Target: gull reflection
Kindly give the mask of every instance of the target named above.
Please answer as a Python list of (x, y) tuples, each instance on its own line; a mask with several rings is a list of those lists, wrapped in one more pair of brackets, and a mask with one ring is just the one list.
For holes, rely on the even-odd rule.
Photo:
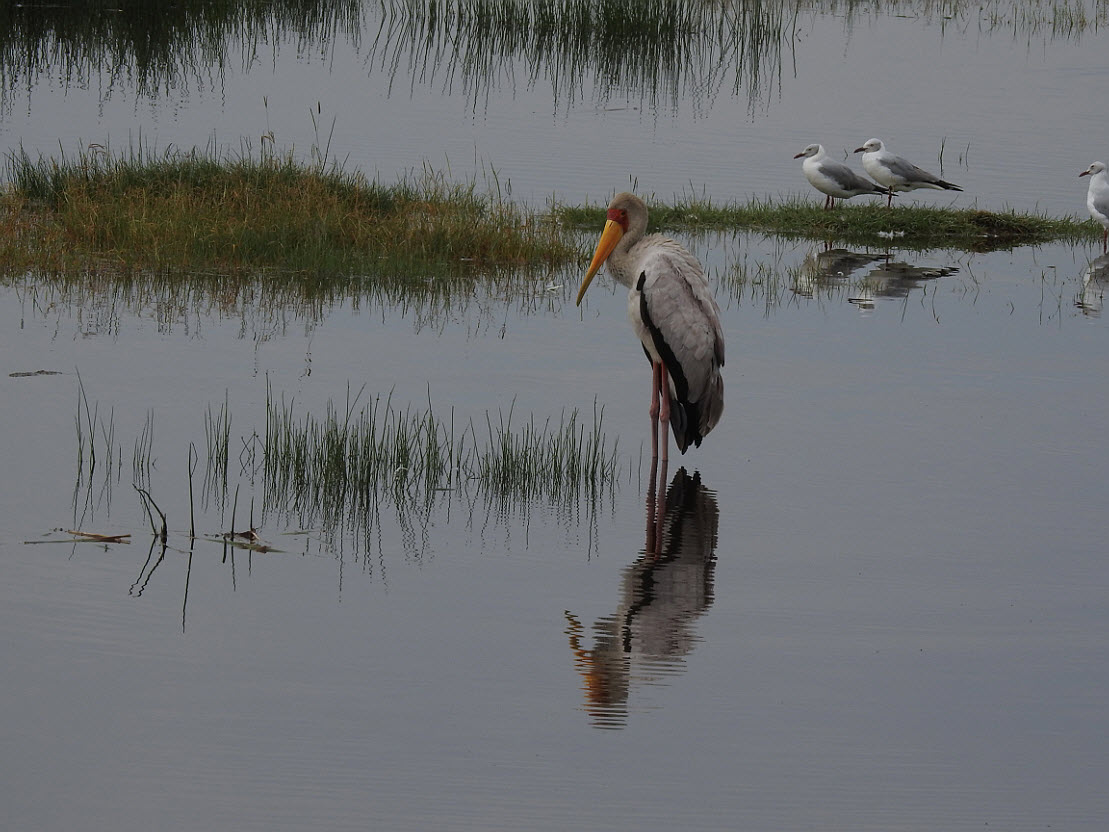
[[(585, 646), (585, 626), (567, 610), (567, 633), (577, 668), (582, 675), (586, 706), (596, 728), (624, 728), (629, 694), (634, 687), (663, 683), (665, 677), (682, 671), (685, 659), (700, 639), (694, 631), (694, 621), (711, 606), (719, 514), (714, 494), (703, 486), (698, 472), (690, 476), (683, 467), (677, 471), (666, 492), (656, 494), (655, 468), (653, 464), (646, 508), (646, 544), (641, 556), (624, 569), (617, 610), (593, 623), (593, 648)], [(659, 482), (665, 482), (667, 465), (663, 462)]]
[(806, 255), (794, 279), (792, 290), (795, 294), (812, 299), (818, 292), (840, 286), (863, 268), (873, 266), (858, 281), (847, 301), (864, 309), (871, 309), (878, 298), (904, 298), (928, 281), (958, 273), (958, 266), (918, 266), (903, 262), (890, 261), (889, 254), (876, 254), (837, 248), (819, 251), (814, 248)]
[(1105, 289), (1109, 284), (1109, 254), (1098, 257), (1089, 264), (1084, 274), (1082, 288), (1075, 300), (1075, 305), (1082, 310), (1083, 314), (1090, 317), (1100, 317), (1103, 305), (1103, 298)]
[(869, 271), (864, 279), (872, 297), (897, 298), (907, 297), (912, 290), (918, 288), (926, 281), (949, 276), (958, 273), (958, 267), (928, 267), (916, 266), (903, 262), (885, 262)]
[(854, 252), (848, 249), (837, 248), (818, 251), (814, 249), (806, 254), (792, 288), (795, 293), (811, 299), (820, 288), (833, 285), (848, 278), (857, 270), (876, 261), (883, 259), (885, 255), (860, 252)]
[(920, 287), (927, 281), (950, 276), (959, 272), (958, 266), (916, 266), (903, 262), (892, 262), (886, 259), (883, 263), (870, 270), (862, 280), (848, 302), (855, 305), (862, 310), (872, 310), (875, 306), (875, 300), (879, 298), (907, 298), (913, 290)]

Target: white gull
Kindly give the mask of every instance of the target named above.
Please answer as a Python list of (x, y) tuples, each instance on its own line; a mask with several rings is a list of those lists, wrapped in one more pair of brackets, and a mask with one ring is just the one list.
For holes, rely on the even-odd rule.
[(1078, 175), (1081, 176), (1090, 176), (1087, 198), (1087, 208), (1092, 218), (1103, 226), (1105, 230), (1103, 237), (1103, 254), (1109, 250), (1109, 174), (1105, 163), (1097, 161), (1090, 165), (1088, 169)]
[(883, 142), (876, 138), (871, 138), (854, 152), (863, 153), (862, 162), (864, 169), (875, 181), (889, 189), (889, 200), (888, 205), (892, 204), (892, 196), (895, 191), (906, 191), (922, 188), (942, 189), (958, 191), (963, 191), (961, 187), (946, 181), (922, 169), (909, 161), (886, 150)]

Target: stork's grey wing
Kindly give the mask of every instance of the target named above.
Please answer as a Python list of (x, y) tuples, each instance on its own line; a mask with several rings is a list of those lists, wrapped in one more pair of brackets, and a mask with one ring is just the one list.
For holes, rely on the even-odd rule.
[(652, 326), (667, 346), (678, 366), (671, 369), (677, 383), (678, 370), (684, 379), (685, 393), (690, 402), (702, 404), (701, 433), (707, 433), (716, 422), (722, 410), (722, 381), (718, 370), (724, 363), (724, 342), (718, 307), (702, 270), (691, 255), (682, 256), (655, 256), (644, 264), (645, 279), (641, 299)]

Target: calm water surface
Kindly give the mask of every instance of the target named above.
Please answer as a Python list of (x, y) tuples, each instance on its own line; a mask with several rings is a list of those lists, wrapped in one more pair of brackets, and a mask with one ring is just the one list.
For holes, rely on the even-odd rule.
[(964, 195), (927, 192), (904, 200), (1085, 215), (1082, 169), (1107, 155), (1099, 100), (1106, 81), (1109, 12), (1103, 2), (1073, 3), (1086, 25), (1072, 27), (1049, 6), (1002, 2), (941, 12), (932, 6), (905, 4), (884, 15), (864, 6), (827, 12), (765, 6), (765, 29), (749, 37), (741, 69), (736, 67), (737, 47), (715, 48), (713, 35), (691, 41), (686, 59), (668, 62), (634, 53), (625, 71), (610, 69), (607, 42), (559, 60), (528, 50), (528, 32), (489, 32), (441, 18), (438, 25), (400, 22), (367, 3), (357, 24), (338, 23), (316, 47), (282, 27), (235, 29), (219, 49), (194, 48), (177, 72), (158, 74), (139, 89), (131, 76), (108, 65), (57, 62), (15, 73), (3, 95), (0, 143), (48, 154), (88, 145), (202, 148), (211, 143), (238, 151), (244, 138), (255, 148), (270, 139), (307, 157), (315, 144), (348, 166), (389, 181), (426, 163), (465, 178), (495, 171), (502, 189), (538, 207), (553, 195), (571, 202), (602, 201), (632, 184), (663, 199), (694, 189), (720, 201), (811, 192), (792, 156), (809, 143), (822, 142), (831, 154), (849, 153), (872, 135), (882, 137), (891, 149), (964, 186)]
[[(990, 254), (874, 252), (848, 262), (803, 242), (728, 235), (686, 240), (709, 267), (721, 302), (728, 345), (726, 416), (701, 449), (671, 461), (656, 539), (643, 459), (649, 370), (625, 325), (623, 295), (596, 289), (575, 309), (576, 272), (554, 273), (525, 300), (476, 295), (443, 314), (341, 299), (318, 314), (251, 301), (176, 306), (15, 281), (0, 289), (0, 448), (0, 626), (3, 630), (0, 819), (10, 829), (941, 829), (1102, 829), (1109, 811), (1103, 783), (1109, 767), (1109, 617), (1104, 525), (1109, 328), (1101, 312), (1107, 265), (1093, 249), (1056, 246)], [(266, 116), (239, 105), (276, 85), (268, 117), (300, 131), (302, 114), (334, 84), (353, 165), (390, 176), (401, 167), (398, 121), (412, 124), (409, 152), (437, 159), (470, 142), (526, 192), (600, 200), (635, 175), (661, 193), (709, 180), (714, 198), (802, 189), (792, 154), (813, 139), (847, 147), (875, 132), (926, 157), (947, 134), (949, 153), (972, 140), (959, 200), (1080, 211), (1083, 167), (1095, 156), (1090, 99), (1047, 92), (1095, 83), (1103, 34), (1035, 46), (915, 20), (813, 18), (798, 36), (777, 88), (756, 108), (727, 88), (690, 111), (646, 113), (557, 104), (539, 88), (496, 89), (479, 112), (434, 88), (383, 92), (351, 46), (328, 61), (294, 55), (227, 80), (225, 90), (151, 107), (121, 94), (93, 107), (83, 91), (36, 87), (34, 97), (4, 114), (4, 140), (35, 146), (55, 123), (86, 140), (131, 118), (165, 143), (219, 131), (251, 135)], [(227, 551), (211, 538), (188, 543), (188, 444), (205, 448), (205, 415), (229, 401), (238, 518), (261, 513), (261, 485), (239, 452), (263, 423), (267, 389), (294, 399), (305, 413), (344, 399), (348, 386), (444, 414), (454, 407), (458, 422), (507, 411), (557, 420), (565, 408), (603, 406), (605, 432), (619, 439), (620, 478), (596, 503), (539, 499), (507, 507), (465, 491), (446, 494), (419, 516), (385, 506), (370, 535), (302, 526), (295, 515), (268, 514), (259, 531), (276, 552)], [(114, 426), (120, 473), (78, 486), (78, 372), (89, 400)], [(131, 481), (132, 446), (152, 417), (154, 460), (147, 485), (169, 518), (169, 547), (161, 557)], [(992, 85), (1022, 90), (1042, 117), (1017, 119), (1012, 95), (988, 118), (967, 68), (997, 67)], [(197, 532), (212, 537), (230, 525), (228, 503), (197, 495)], [(73, 529), (133, 535), (127, 545), (58, 543)], [(731, 134), (757, 161), (720, 169), (712, 157)], [(890, 105), (872, 90), (919, 86), (933, 97)], [(343, 120), (371, 119), (359, 96), (373, 96), (381, 140)], [(1021, 134), (985, 153), (985, 123)], [(1057, 173), (1034, 137), (1055, 131)], [(608, 187), (597, 175), (604, 153), (621, 160)], [(889, 129), (853, 123), (877, 111)]]

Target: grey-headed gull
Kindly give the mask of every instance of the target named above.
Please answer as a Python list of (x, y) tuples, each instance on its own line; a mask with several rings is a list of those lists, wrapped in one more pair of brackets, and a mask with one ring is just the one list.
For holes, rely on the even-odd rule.
[(833, 208), (836, 198), (845, 199), (862, 194), (886, 194), (885, 189), (858, 174), (845, 164), (829, 157), (821, 144), (811, 144), (793, 158), (804, 158), (802, 165), (803, 174), (813, 187), (826, 195), (825, 209)]
[(1087, 199), (1087, 208), (1092, 218), (1103, 226), (1105, 230), (1103, 237), (1103, 253), (1109, 252), (1109, 174), (1105, 163), (1097, 161), (1090, 165), (1088, 169), (1078, 175), (1081, 176), (1090, 176)]
[(863, 167), (870, 176), (879, 183), (889, 189), (889, 197), (888, 205), (892, 205), (892, 196), (895, 191), (906, 191), (921, 188), (929, 188), (962, 191), (961, 187), (941, 179), (915, 165), (907, 160), (888, 151), (880, 139), (872, 138), (853, 152), (863, 153), (862, 160)]

